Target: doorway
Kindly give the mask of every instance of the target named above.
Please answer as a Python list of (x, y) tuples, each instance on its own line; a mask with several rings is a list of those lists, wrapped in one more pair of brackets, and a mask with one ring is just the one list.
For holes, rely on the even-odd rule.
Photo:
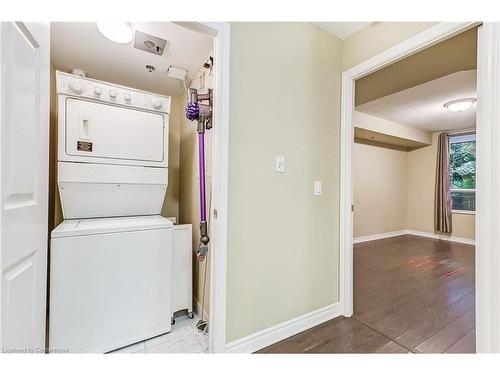
[[(442, 23), (426, 31), (343, 73), (342, 108), (341, 193), (341, 301), (345, 316), (353, 316), (353, 253), (352, 240), (353, 236), (352, 189), (352, 151), (354, 136), (353, 118), (355, 81), (371, 73), (435, 44), (464, 32), (478, 25), (473, 23)], [(494, 69), (485, 62), (492, 62), (490, 49), (494, 48), (488, 38), (494, 38), (498, 31), (496, 25), (488, 24), (479, 28), (478, 57), (478, 114), (477, 129), (478, 191), (481, 191), (481, 202), (491, 197), (490, 188), (487, 183), (491, 174), (491, 155), (487, 157), (491, 142), (495, 142), (490, 123), (492, 119), (491, 106), (487, 99), (493, 89), (487, 82), (492, 80)], [(476, 344), (477, 352), (491, 351), (497, 345), (496, 334), (491, 334), (492, 314), (492, 301), (484, 293), (497, 283), (490, 273), (491, 265), (486, 262), (487, 258), (492, 256), (490, 248), (484, 247), (491, 239), (491, 232), (485, 232), (490, 228), (493, 211), (484, 204), (476, 209), (476, 223), (476, 245), (478, 249), (475, 258), (476, 269), (482, 271), (475, 274), (477, 299), (476, 312)], [(486, 73), (492, 74), (487, 80), (482, 79)], [(488, 136), (488, 142), (484, 141)]]
[[(172, 330), (175, 334), (167, 334), (126, 347), (122, 351), (193, 351), (198, 352), (208, 350), (210, 294), (209, 266), (212, 262), (213, 251), (209, 252), (207, 258), (200, 262), (196, 256), (200, 235), (199, 218), (202, 211), (198, 190), (202, 184), (199, 175), (196, 125), (185, 118), (184, 111), (189, 99), (188, 90), (196, 90), (200, 95), (214, 90), (216, 80), (213, 36), (178, 24), (166, 22), (144, 22), (131, 25), (134, 35), (132, 42), (119, 44), (102, 37), (105, 33), (104, 25), (89, 23), (58, 22), (51, 25), (52, 55), (52, 75), (57, 77), (57, 94), (59, 90), (60, 71), (75, 74), (87, 74), (99, 84), (107, 82), (152, 93), (152, 103), (156, 95), (161, 95), (170, 100), (168, 131), (168, 154), (163, 157), (168, 157), (168, 182), (161, 215), (174, 223), (173, 235), (174, 251), (172, 257)], [(209, 211), (207, 223), (208, 231), (212, 229), (212, 192), (212, 188), (212, 155), (218, 155), (212, 145), (212, 131), (207, 130), (205, 134), (205, 177), (203, 181), (207, 189), (205, 208)], [(50, 212), (53, 223), (49, 223), (50, 230), (62, 221), (61, 204), (58, 192), (54, 187), (59, 178), (52, 162), (52, 181)], [(120, 102), (122, 95), (132, 105), (142, 105), (132, 92), (123, 94), (118, 87), (115, 91), (116, 101)], [(57, 114), (61, 118), (61, 110), (53, 110), (52, 135), (56, 133)], [(106, 99), (107, 86), (97, 85), (104, 94), (93, 100)], [(55, 136), (52, 136), (52, 160), (57, 155)], [(79, 42), (80, 48), (74, 49), (70, 47), (71, 40)], [(98, 53), (104, 48), (108, 53)], [(49, 306), (54, 305), (49, 297)], [(174, 341), (174, 336), (183, 338)]]
[[(215, 110), (213, 119), (217, 126), (213, 134), (212, 174), (213, 178), (212, 210), (209, 214), (209, 220), (217, 218), (217, 222), (211, 222), (210, 231), (213, 246), (210, 252), (215, 253), (214, 249), (216, 246), (218, 255), (205, 262), (210, 269), (213, 277), (206, 283), (217, 286), (205, 289), (215, 296), (211, 300), (209, 319), (210, 331), (210, 352), (223, 351), (225, 344), (225, 254), (227, 223), (226, 219), (227, 207), (227, 153), (228, 97), (228, 87), (229, 69), (228, 62), (229, 24), (219, 23), (204, 24), (200, 23), (183, 23), (175, 26), (181, 28), (189, 28), (191, 32), (207, 36), (217, 42), (211, 48), (213, 58), (220, 57), (213, 69), (216, 75), (213, 85), (216, 90), (213, 98)], [(26, 35), (26, 40), (36, 48), (40, 48), (43, 52), (37, 54), (37, 58), (43, 60), (42, 68), (48, 67), (49, 59), (49, 25), (19, 22), (11, 25), (2, 23), (2, 37), (4, 37), (3, 31), (9, 29), (15, 29)], [(11, 336), (16, 338), (16, 343), (24, 347), (39, 351), (44, 350), (43, 339), (45, 332), (45, 313), (36, 318), (37, 326), (36, 332), (31, 332), (29, 337), (11, 329)], [(39, 86), (44, 89), (36, 101), (41, 107), (40, 121), (44, 121), (45, 105), (48, 101), (49, 83), (48, 69), (41, 69), (40, 80), (44, 83)], [(38, 221), (40, 225), (49, 228), (54, 227), (55, 202), (52, 202), (52, 208), (49, 212), (52, 220), (48, 223), (46, 218)], [(2, 317), (6, 311), (17, 311), (18, 306), (2, 302)], [(2, 347), (8, 347), (12, 343), (8, 341), (5, 331), (2, 331), (1, 342)], [(43, 272), (37, 272), (37, 279), (45, 279), (47, 273), (45, 269)], [(39, 41), (29, 36), (36, 35), (38, 38), (38, 30), (44, 30), (39, 34), (46, 38)], [(48, 149), (48, 145), (44, 145), (32, 148), (41, 152)], [(30, 311), (18, 311), (20, 317), (29, 316)], [(45, 159), (44, 157), (32, 159), (43, 165)], [(3, 322), (11, 327), (17, 327), (16, 322)], [(41, 142), (45, 140), (42, 131), (42, 136), (37, 138)], [(47, 179), (39, 178), (37, 180), (41, 184)], [(41, 299), (46, 293), (36, 293)], [(9, 41), (7, 33), (2, 40)], [(39, 197), (38, 199), (46, 204), (46, 200)], [(131, 96), (121, 98), (130, 101)], [(2, 49), (9, 45), (2, 43)], [(1, 223), (7, 225), (7, 219)], [(26, 342), (19, 342), (25, 337)], [(95, 95), (101, 94), (96, 90)], [(158, 101), (150, 104), (157, 105)], [(100, 80), (107, 80), (103, 76)], [(114, 98), (110, 90), (110, 97)], [(43, 246), (46, 253), (47, 247)], [(72, 88), (76, 90), (80, 90), (76, 87)], [(214, 290), (220, 290), (216, 294)], [(28, 291), (32, 294), (36, 291)], [(40, 302), (40, 306), (46, 305)], [(215, 313), (220, 311), (221, 315)], [(2, 231), (7, 227), (3, 226)], [(40, 128), (44, 128), (43, 123)], [(205, 310), (209, 309), (205, 305)], [(39, 77), (36, 73), (35, 78)], [(45, 196), (50, 194), (41, 194)], [(52, 185), (52, 193), (54, 189)]]
[[(353, 154), (354, 308), (353, 318), (390, 339), (394, 348), (416, 353), (475, 352), (474, 319), (475, 308), (474, 271), (476, 160), (476, 123), (477, 29), (473, 28), (370, 74), (356, 81)], [(445, 205), (438, 205), (440, 196), (446, 196)], [(439, 223), (435, 217), (447, 219), (447, 223)]]

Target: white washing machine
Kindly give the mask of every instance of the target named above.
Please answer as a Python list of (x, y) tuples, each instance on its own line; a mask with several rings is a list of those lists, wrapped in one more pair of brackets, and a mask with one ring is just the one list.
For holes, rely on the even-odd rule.
[(172, 223), (160, 215), (167, 187), (168, 169), (168, 114), (170, 110), (170, 98), (156, 95), (112, 84), (57, 72), (58, 112), (58, 184), (64, 220), (51, 234), (49, 330), (49, 347), (67, 349), (71, 352), (105, 352), (171, 331), (171, 303)]

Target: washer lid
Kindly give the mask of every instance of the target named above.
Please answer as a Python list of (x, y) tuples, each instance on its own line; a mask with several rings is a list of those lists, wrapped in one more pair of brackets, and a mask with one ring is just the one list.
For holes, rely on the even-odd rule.
[(173, 223), (167, 219), (159, 215), (145, 216), (123, 217), (107, 218), (87, 219), (65, 220), (51, 232), (51, 238), (55, 238), (88, 235), (123, 232), (158, 229), (162, 229), (172, 227)]

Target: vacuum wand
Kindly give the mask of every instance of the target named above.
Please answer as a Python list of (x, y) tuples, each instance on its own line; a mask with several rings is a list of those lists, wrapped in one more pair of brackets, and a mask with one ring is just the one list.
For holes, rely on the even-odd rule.
[[(200, 190), (200, 241), (197, 252), (198, 257), (201, 262), (205, 259), (208, 249), (209, 240), (206, 211), (206, 191), (205, 168), (205, 130), (212, 128), (212, 91), (210, 88), (207, 94), (198, 94), (197, 89), (189, 89), (189, 102), (186, 107), (186, 116), (190, 121), (198, 120), (197, 130), (198, 136), (199, 166)], [(208, 101), (209, 104), (199, 103), (203, 101)]]
[(205, 173), (205, 166), (204, 143), (204, 133), (198, 133), (199, 157), (199, 167), (200, 189), (200, 243), (198, 249), (198, 256), (201, 262), (203, 261), (208, 251), (208, 244), (209, 240), (207, 224), (206, 213), (206, 196)]

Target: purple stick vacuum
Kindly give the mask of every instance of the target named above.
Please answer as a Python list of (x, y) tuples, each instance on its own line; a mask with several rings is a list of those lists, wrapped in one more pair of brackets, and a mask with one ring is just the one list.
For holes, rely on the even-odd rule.
[[(211, 88), (207, 94), (198, 94), (197, 89), (189, 89), (189, 102), (186, 107), (186, 116), (190, 121), (198, 120), (197, 130), (198, 136), (199, 166), (200, 190), (200, 241), (197, 252), (198, 257), (202, 263), (208, 251), (208, 245), (209, 241), (206, 212), (206, 192), (205, 169), (205, 130), (212, 128), (212, 105), (213, 97)], [(208, 104), (199, 103), (208, 100)]]

